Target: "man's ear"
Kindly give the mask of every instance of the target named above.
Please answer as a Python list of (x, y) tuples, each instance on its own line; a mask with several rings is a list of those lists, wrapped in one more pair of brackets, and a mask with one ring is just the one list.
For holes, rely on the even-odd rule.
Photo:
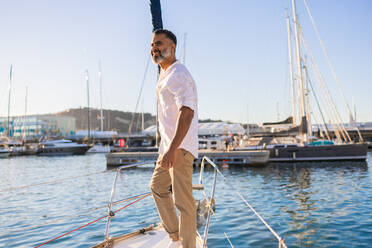
[(175, 56), (176, 50), (176, 46), (173, 42), (171, 45), (172, 51), (173, 49), (173, 53)]

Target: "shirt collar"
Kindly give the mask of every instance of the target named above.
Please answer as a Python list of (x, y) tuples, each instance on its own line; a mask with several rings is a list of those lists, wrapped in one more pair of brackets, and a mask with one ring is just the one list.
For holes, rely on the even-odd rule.
[(175, 65), (181, 63), (177, 60), (175, 60), (175, 62), (169, 66), (166, 70), (161, 69), (161, 72), (164, 73), (169, 72), (171, 68), (175, 66)]

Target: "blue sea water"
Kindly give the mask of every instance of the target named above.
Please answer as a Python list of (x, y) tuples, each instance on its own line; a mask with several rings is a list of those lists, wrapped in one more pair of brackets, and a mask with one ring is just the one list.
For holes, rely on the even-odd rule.
[[(369, 153), (367, 162), (300, 163), (294, 164), (278, 163), (260, 167), (231, 167), (221, 170), (227, 179), (239, 190), (250, 203), (285, 241), (288, 247), (372, 247), (372, 153)], [(101, 154), (80, 156), (56, 157), (51, 158), (34, 156), (24, 157), (14, 157), (0, 160), (0, 247), (33, 247), (107, 214), (107, 208), (101, 208), (108, 203), (115, 172), (107, 169), (105, 156)], [(216, 191), (216, 212), (212, 218), (207, 247), (230, 247), (225, 235), (229, 237), (234, 247), (279, 247), (276, 239), (252, 212), (224, 182), (219, 176)], [(118, 213), (112, 221), (110, 235), (114, 236), (139, 229), (159, 221), (152, 197), (148, 197)], [(148, 186), (153, 170), (153, 164), (143, 167), (122, 171), (119, 176), (116, 200), (150, 191)], [(42, 247), (89, 247), (102, 241), (104, 237), (106, 221), (102, 220)], [(206, 169), (204, 182), (206, 186), (210, 186), (213, 179), (213, 170)], [(48, 184), (41, 183), (88, 174), (94, 174)], [(194, 178), (197, 182), (198, 169), (195, 169)], [(19, 187), (36, 184), (40, 185), (24, 188)], [(200, 194), (196, 193), (195, 197), (200, 199)], [(198, 231), (203, 232), (204, 226)], [(126, 205), (124, 203), (114, 208)]]

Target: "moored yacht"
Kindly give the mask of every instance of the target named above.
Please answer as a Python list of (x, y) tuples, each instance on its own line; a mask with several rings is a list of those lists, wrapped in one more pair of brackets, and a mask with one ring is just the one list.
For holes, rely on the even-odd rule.
[(233, 149), (236, 150), (258, 150), (265, 149), (270, 151), (269, 162), (281, 162), (316, 161), (326, 161), (359, 160), (364, 161), (367, 157), (368, 145), (361, 143), (347, 143), (335, 144), (334, 142), (327, 140), (316, 140), (309, 143), (298, 143), (293, 137), (292, 142), (290, 137), (275, 138), (271, 137), (265, 137), (261, 138), (252, 138), (249, 143)]
[(269, 161), (285, 162), (306, 161), (329, 161), (352, 160), (366, 160), (368, 147), (366, 144), (339, 144), (335, 145), (331, 144), (325, 145), (305, 145), (289, 144), (281, 145), (283, 144), (274, 145), (268, 148), (270, 152), (270, 156)]
[(83, 155), (92, 147), (86, 144), (80, 144), (70, 141), (72, 140), (67, 140), (61, 139), (63, 140), (53, 140), (41, 142), (37, 151), (37, 155), (42, 156), (50, 156), (71, 155)]
[(0, 144), (0, 158), (5, 158), (10, 156), (11, 151), (6, 145)]

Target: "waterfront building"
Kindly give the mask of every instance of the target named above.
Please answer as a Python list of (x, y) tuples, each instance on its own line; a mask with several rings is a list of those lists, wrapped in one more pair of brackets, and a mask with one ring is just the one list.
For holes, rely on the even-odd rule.
[(8, 128), (8, 117), (0, 117), (0, 136), (7, 136), (16, 138), (37, 139), (44, 137), (57, 136), (68, 136), (75, 135), (75, 131), (76, 121), (74, 117), (65, 116), (47, 115), (31, 115), (27, 116), (20, 116), (10, 117), (9, 124)]

